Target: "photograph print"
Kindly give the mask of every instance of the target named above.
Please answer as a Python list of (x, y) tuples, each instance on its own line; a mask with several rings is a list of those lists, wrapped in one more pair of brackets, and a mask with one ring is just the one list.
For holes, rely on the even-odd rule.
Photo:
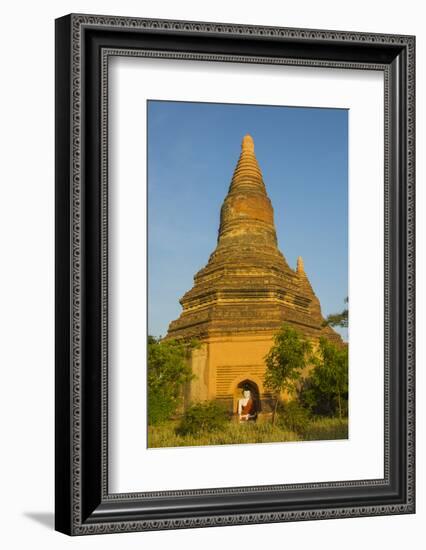
[(148, 288), (147, 414), (148, 448), (191, 446), (278, 443), (344, 439), (349, 438), (348, 213), (348, 109), (251, 105), (148, 100), (147, 105), (148, 205)]

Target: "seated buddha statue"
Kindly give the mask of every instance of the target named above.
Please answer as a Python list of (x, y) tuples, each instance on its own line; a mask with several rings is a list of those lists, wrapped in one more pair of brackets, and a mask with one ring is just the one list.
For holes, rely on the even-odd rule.
[(254, 398), (253, 400), (250, 389), (244, 387), (243, 391), (243, 395), (238, 401), (238, 409), (239, 423), (256, 420), (257, 414)]

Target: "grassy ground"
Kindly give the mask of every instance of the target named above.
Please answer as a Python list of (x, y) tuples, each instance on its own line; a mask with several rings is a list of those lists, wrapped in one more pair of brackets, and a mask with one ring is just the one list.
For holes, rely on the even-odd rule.
[(305, 434), (303, 440), (311, 440), (309, 441), (322, 440), (348, 439), (348, 419), (346, 418), (341, 420), (338, 418), (320, 418), (311, 421)]
[(171, 421), (161, 425), (148, 427), (148, 447), (152, 448), (165, 447), (194, 446), (257, 443), (282, 442), (294, 441), (348, 439), (348, 423), (347, 419), (340, 420), (336, 418), (319, 418), (311, 421), (303, 435), (283, 429), (277, 425), (273, 426), (271, 422), (264, 422), (240, 424), (235, 422), (230, 422), (222, 431), (202, 434), (195, 436), (188, 435), (182, 436), (176, 434), (175, 429), (178, 423), (177, 421)]

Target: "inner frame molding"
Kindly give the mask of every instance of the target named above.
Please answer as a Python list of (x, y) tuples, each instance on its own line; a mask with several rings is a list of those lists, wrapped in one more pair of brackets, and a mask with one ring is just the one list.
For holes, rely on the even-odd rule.
[[(71, 535), (163, 529), (408, 513), (414, 513), (414, 117), (415, 102), (414, 87), (414, 37), (300, 29), (82, 15), (72, 15), (56, 20), (56, 414), (56, 529)], [(371, 480), (136, 493), (108, 493), (108, 138), (108, 58), (121, 56), (269, 64), (384, 71), (385, 142), (384, 146), (385, 274), (385, 300), (384, 333), (385, 342), (384, 479)]]

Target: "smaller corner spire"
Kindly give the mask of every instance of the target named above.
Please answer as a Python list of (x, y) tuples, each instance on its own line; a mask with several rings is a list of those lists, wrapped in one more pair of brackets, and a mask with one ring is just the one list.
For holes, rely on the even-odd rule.
[(300, 275), (305, 274), (304, 266), (304, 262), (302, 257), (300, 256), (298, 256), (297, 261), (297, 273)]

